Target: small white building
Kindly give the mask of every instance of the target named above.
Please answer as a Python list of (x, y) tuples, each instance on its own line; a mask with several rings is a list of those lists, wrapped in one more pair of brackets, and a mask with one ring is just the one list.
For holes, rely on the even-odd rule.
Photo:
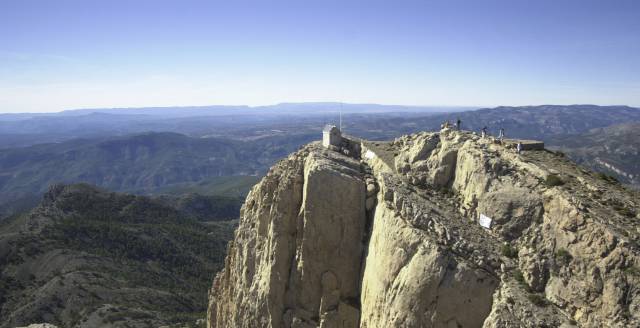
[(334, 146), (339, 147), (342, 142), (342, 138), (340, 129), (334, 125), (329, 125), (329, 124), (324, 127), (323, 132), (323, 139), (322, 143), (325, 148), (330, 148), (330, 146)]

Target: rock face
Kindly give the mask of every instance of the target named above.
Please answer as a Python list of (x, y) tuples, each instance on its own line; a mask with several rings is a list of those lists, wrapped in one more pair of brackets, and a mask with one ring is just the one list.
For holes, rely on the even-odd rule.
[(217, 276), (211, 294), (211, 303), (209, 311), (209, 327), (353, 327), (359, 320), (358, 302), (361, 261), (364, 250), (363, 236), (366, 221), (365, 204), (366, 189), (360, 162), (330, 150), (323, 150), (315, 144), (281, 162), (251, 191), (241, 213), (241, 222), (234, 240), (230, 245), (225, 270)]
[(430, 236), (428, 231), (413, 228), (411, 224), (407, 224), (391, 209), (382, 206), (375, 216), (373, 234), (370, 242), (363, 279), (361, 327), (418, 327), (437, 326), (468, 327), (477, 326), (488, 314), (491, 309), (491, 299), (497, 283), (495, 278), (489, 273), (459, 259)]
[[(527, 151), (519, 155), (493, 139), (483, 139), (466, 132), (444, 130), (439, 133), (423, 133), (402, 137), (390, 142), (361, 142), (361, 160), (311, 144), (277, 164), (248, 196), (236, 235), (229, 247), (225, 269), (217, 275), (210, 293), (208, 327), (600, 327), (640, 327), (640, 264), (639, 194), (574, 165), (563, 157), (545, 150)], [(489, 229), (479, 226), (480, 214), (492, 220)]]

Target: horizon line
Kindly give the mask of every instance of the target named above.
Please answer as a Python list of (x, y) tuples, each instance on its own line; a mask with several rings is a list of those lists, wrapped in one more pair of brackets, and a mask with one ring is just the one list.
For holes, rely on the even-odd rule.
[(554, 104), (550, 103), (523, 105), (491, 105), (487, 106), (453, 105), (412, 105), (398, 104), (376, 103), (368, 103), (329, 101), (288, 102), (281, 102), (263, 105), (229, 104), (190, 105), (162, 105), (144, 106), (122, 107), (92, 107), (64, 109), (59, 111), (43, 112), (0, 112), (0, 115), (17, 115), (40, 114), (60, 114), (66, 112), (100, 110), (121, 110), (160, 109), (203, 109), (213, 107), (236, 107), (250, 109), (255, 109), (285, 105), (310, 105), (314, 104), (321, 105), (341, 105), (374, 106), (403, 107), (415, 109), (426, 108), (434, 109), (441, 108), (453, 108), (473, 110), (488, 109), (494, 109), (504, 107), (532, 107), (555, 106), (588, 106), (611, 107), (626, 107), (640, 109), (640, 106), (636, 106), (623, 104), (610, 104), (604, 105), (600, 104), (586, 103)]

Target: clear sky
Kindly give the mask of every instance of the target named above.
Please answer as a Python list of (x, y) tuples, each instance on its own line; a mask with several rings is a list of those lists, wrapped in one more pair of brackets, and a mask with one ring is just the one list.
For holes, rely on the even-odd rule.
[(640, 105), (640, 0), (516, 0), (368, 1), (292, 0), (288, 1), (102, 0), (0, 0), (0, 112), (43, 112), (77, 108), (233, 104), (263, 105), (281, 102), (326, 101), (412, 105), (458, 105), (481, 106), (590, 103)]

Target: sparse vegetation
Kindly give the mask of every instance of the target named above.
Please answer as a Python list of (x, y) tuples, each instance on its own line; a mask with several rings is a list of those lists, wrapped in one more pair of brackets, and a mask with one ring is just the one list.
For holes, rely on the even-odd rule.
[(520, 270), (515, 270), (514, 273), (514, 278), (526, 291), (531, 292), (531, 288), (530, 287), (526, 281), (523, 274)]
[(555, 256), (556, 259), (560, 264), (565, 265), (569, 264), (570, 262), (573, 258), (571, 254), (565, 249), (561, 248), (556, 251)]
[(546, 177), (545, 182), (545, 184), (549, 187), (560, 186), (564, 184), (565, 183), (558, 175), (554, 174), (550, 174)]
[(627, 207), (623, 206), (614, 205), (613, 208), (621, 215), (630, 218), (632, 218), (636, 216), (636, 213), (632, 210)]
[(603, 180), (610, 183), (619, 183), (619, 181), (615, 176), (607, 174), (602, 172), (598, 172), (597, 174), (596, 172), (597, 177), (598, 177)]
[(640, 278), (640, 268), (634, 265), (633, 265), (623, 269), (623, 272), (628, 275), (639, 276)]
[(503, 244), (501, 251), (502, 255), (509, 258), (517, 258), (518, 256), (518, 250), (510, 245), (508, 244)]
[(523, 275), (521, 271), (519, 270), (515, 270), (514, 274), (514, 278), (517, 282), (521, 283), (525, 283), (525, 280)]
[(524, 276), (521, 271), (516, 269), (514, 272), (514, 279), (521, 284), (526, 284), (526, 282)]
[(444, 187), (440, 188), (439, 187), (439, 191), (444, 195), (442, 196), (449, 197), (454, 197), (456, 195), (454, 191), (450, 188)]
[(548, 305), (548, 302), (545, 297), (539, 294), (535, 293), (531, 293), (527, 295), (528, 300), (530, 301), (537, 306), (541, 307), (544, 306)]
[(631, 218), (635, 217), (636, 215), (635, 211), (631, 209), (625, 204), (619, 200), (617, 199), (611, 198), (607, 198), (609, 199), (605, 199), (602, 203), (603, 205), (612, 207), (613, 209), (621, 215), (626, 217)]

